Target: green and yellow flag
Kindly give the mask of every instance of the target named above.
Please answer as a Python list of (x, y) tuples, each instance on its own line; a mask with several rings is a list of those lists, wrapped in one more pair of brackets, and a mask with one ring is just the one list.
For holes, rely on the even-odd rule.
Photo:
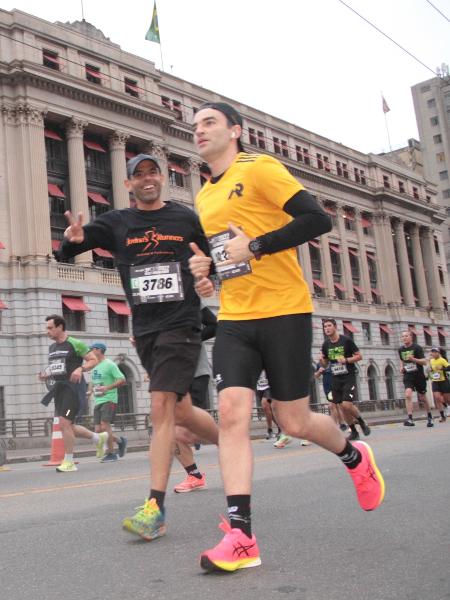
[(160, 43), (160, 39), (158, 21), (157, 9), (156, 4), (156, 0), (155, 2), (152, 17), (151, 25), (146, 34), (145, 39), (153, 42)]

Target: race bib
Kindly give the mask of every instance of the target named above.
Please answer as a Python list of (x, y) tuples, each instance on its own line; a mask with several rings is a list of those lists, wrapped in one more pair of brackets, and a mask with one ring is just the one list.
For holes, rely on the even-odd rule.
[(346, 364), (338, 363), (333, 363), (331, 366), (331, 370), (333, 375), (343, 375), (348, 374), (348, 370)]
[(49, 364), (48, 369), (50, 375), (53, 376), (58, 376), (65, 375), (66, 373), (66, 365), (64, 360), (62, 359), (56, 359)]
[(441, 373), (437, 371), (432, 371), (431, 374), (431, 379), (436, 381), (440, 381), (441, 379)]
[(226, 252), (224, 246), (226, 242), (236, 236), (232, 231), (228, 230), (223, 232), (222, 232), (208, 238), (211, 252), (211, 256), (216, 267), (216, 273), (221, 281), (227, 279), (233, 278), (249, 274), (252, 270), (249, 261), (243, 261), (239, 263), (218, 267), (217, 263), (227, 260)]
[(181, 275), (181, 266), (179, 262), (172, 262), (168, 263), (159, 263), (151, 265), (130, 267), (131, 287), (132, 295), (134, 304), (149, 303), (158, 303), (176, 301), (180, 301), (184, 299), (184, 293)]
[(417, 365), (414, 363), (409, 362), (405, 362), (404, 364), (404, 368), (405, 372), (409, 372), (408, 373), (417, 371)]

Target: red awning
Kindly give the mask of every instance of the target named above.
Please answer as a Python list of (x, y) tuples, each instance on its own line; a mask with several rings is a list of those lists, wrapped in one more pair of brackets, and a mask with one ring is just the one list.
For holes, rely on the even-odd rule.
[(369, 258), (374, 259), (375, 259), (375, 254), (373, 252), (369, 251), (366, 252), (366, 253)]
[(44, 132), (44, 136), (50, 139), (56, 140), (59, 141), (63, 141), (63, 137), (62, 139), (59, 134), (49, 129), (45, 129)]
[(434, 335), (433, 334), (430, 328), (425, 326), (424, 325), (423, 330), (424, 332), (430, 336)]
[(6, 304), (4, 304), (4, 302), (0, 300), (0, 310), (4, 310), (8, 308)]
[(350, 220), (354, 221), (355, 219), (355, 217), (353, 213), (349, 211), (344, 211), (344, 218)]
[(371, 288), (371, 292), (377, 296), (381, 296), (381, 292), (377, 289), (375, 288)]
[(6, 247), (0, 240), (0, 249), (5, 249)]
[(50, 62), (57, 64), (62, 64), (60, 59), (50, 55), (44, 52), (43, 55), (44, 59), (48, 60)]
[(320, 288), (323, 289), (325, 288), (325, 286), (320, 280), (314, 279), (313, 280), (314, 285), (315, 285)]
[(119, 315), (131, 316), (131, 311), (129, 307), (125, 301), (107, 300), (107, 306), (115, 313)]
[(359, 256), (359, 252), (358, 254), (357, 250), (350, 248), (348, 248), (349, 253), (354, 256), (357, 257)]
[(380, 324), (379, 326), (382, 331), (389, 335), (391, 335), (393, 334), (393, 330), (389, 328), (386, 324)]
[(141, 91), (139, 87), (137, 85), (125, 82), (125, 88), (126, 90), (130, 90), (135, 92), (138, 93)]
[(415, 335), (419, 334), (418, 333), (414, 325), (408, 325), (408, 327), (409, 331)]
[(85, 147), (89, 149), (104, 153), (106, 153), (106, 151), (99, 143), (85, 139), (83, 142)]
[(88, 197), (95, 203), (99, 204), (110, 205), (109, 201), (99, 193), (93, 192), (88, 191)]
[(83, 302), (82, 298), (65, 296), (62, 296), (62, 301), (63, 305), (67, 307), (70, 310), (75, 311), (86, 312), (92, 310)]
[(169, 170), (171, 170), (183, 175), (187, 175), (187, 171), (184, 169), (178, 164), (174, 162), (169, 162), (168, 165)]
[(315, 248), (320, 249), (320, 243), (315, 240), (309, 240), (309, 244)]
[(372, 226), (372, 221), (364, 217), (363, 216), (361, 219), (361, 224), (363, 228), (368, 228)]
[(125, 153), (126, 158), (129, 159), (130, 159), (136, 156), (137, 154), (135, 152), (127, 151)]
[(56, 250), (55, 251), (59, 250), (59, 249), (61, 245), (61, 240), (53, 240), (52, 238), (51, 243), (52, 250)]
[(326, 212), (331, 215), (334, 216), (336, 215), (336, 211), (333, 207), (326, 205), (324, 207), (325, 212)]
[(58, 185), (50, 183), (48, 183), (48, 194), (53, 197), (60, 197), (65, 198), (65, 195)]
[(441, 327), (436, 328), (438, 329), (438, 334), (444, 336), (444, 337), (448, 337), (449, 335), (449, 333), (448, 333)]
[(354, 285), (353, 288), (354, 290), (360, 294), (364, 294), (364, 289), (358, 286)]
[(101, 73), (101, 72), (94, 69), (91, 69), (87, 67), (85, 67), (85, 69), (86, 73), (96, 78), (103, 79), (109, 79), (109, 77), (105, 74)]
[(340, 283), (338, 282), (334, 282), (334, 286), (340, 291), (343, 292), (345, 291), (345, 287)]
[(334, 252), (336, 253), (340, 253), (342, 252), (341, 248), (337, 245), (333, 244), (329, 244), (330, 249)]
[(113, 258), (113, 255), (107, 250), (100, 248), (94, 248), (93, 251), (96, 255), (105, 258)]
[(200, 176), (209, 181), (211, 177), (211, 174), (207, 172), (203, 171), (200, 171)]
[(359, 330), (355, 327), (353, 326), (351, 322), (348, 322), (344, 321), (343, 324), (344, 329), (352, 333), (357, 333)]

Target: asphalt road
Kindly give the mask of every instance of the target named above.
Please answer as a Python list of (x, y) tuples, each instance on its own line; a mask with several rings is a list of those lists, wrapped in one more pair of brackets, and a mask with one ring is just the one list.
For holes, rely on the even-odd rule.
[[(262, 566), (229, 574), (202, 574), (197, 562), (200, 552), (220, 541), (219, 514), (226, 512), (215, 448), (203, 447), (197, 455), (199, 465), (207, 474), (209, 490), (180, 495), (167, 493), (168, 535), (151, 543), (135, 539), (121, 529), (121, 520), (141, 504), (148, 491), (148, 467), (145, 453), (133, 453), (114, 464), (99, 464), (95, 458), (81, 458), (77, 473), (60, 474), (37, 463), (11, 465), (9, 471), (0, 472), (0, 599), (5, 600), (147, 600), (151, 599), (272, 600), (439, 600), (450, 599), (450, 422), (430, 430), (421, 422), (413, 431), (394, 424), (374, 428), (370, 441), (387, 484), (385, 503), (374, 513), (364, 513), (358, 506), (350, 479), (338, 459), (314, 446), (303, 448), (296, 442), (279, 451), (266, 441), (253, 442), (256, 460), (253, 499), (253, 523), (261, 551)], [(176, 464), (171, 479), (171, 487), (185, 476)]]

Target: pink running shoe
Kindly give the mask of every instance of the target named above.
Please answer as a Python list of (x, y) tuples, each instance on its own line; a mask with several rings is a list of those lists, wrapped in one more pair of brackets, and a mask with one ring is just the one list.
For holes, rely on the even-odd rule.
[(231, 572), (240, 569), (259, 566), (261, 562), (258, 546), (254, 534), (250, 539), (239, 528), (231, 528), (229, 522), (222, 516), (222, 523), (219, 524), (219, 528), (226, 533), (221, 542), (214, 548), (208, 550), (201, 555), (200, 563), (202, 568), (207, 571), (226, 571)]
[(188, 474), (184, 481), (174, 487), (174, 491), (177, 493), (185, 493), (197, 490), (202, 490), (207, 488), (206, 482), (206, 478), (203, 473), (200, 479), (195, 476)]
[(384, 498), (385, 492), (385, 485), (384, 480), (375, 462), (374, 456), (370, 447), (367, 443), (360, 441), (356, 441), (352, 443), (361, 453), (362, 459), (359, 465), (353, 469), (346, 468), (354, 483), (359, 503), (362, 509), (366, 511), (370, 511), (374, 510), (380, 506)]

